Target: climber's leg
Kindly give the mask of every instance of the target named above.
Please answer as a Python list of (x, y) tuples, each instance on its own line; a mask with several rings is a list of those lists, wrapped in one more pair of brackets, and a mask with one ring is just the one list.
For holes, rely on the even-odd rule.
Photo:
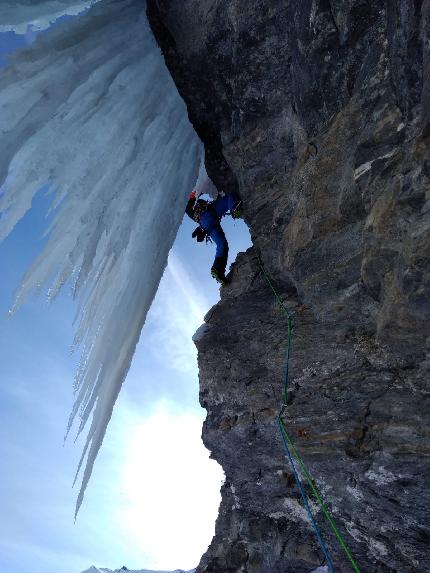
[(218, 225), (212, 229), (209, 234), (210, 238), (215, 242), (216, 246), (216, 252), (214, 262), (211, 270), (212, 276), (221, 282), (225, 282), (225, 273), (228, 257), (228, 253), (229, 247), (224, 233), (220, 225)]
[(217, 213), (220, 218), (228, 212), (233, 211), (238, 205), (241, 201), (237, 193), (233, 192), (227, 194), (223, 196), (218, 196), (216, 200), (212, 204)]

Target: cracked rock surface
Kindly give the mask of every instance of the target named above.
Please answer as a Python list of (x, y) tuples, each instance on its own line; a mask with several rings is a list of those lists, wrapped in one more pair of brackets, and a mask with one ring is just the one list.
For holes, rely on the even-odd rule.
[[(205, 145), (207, 169), (219, 189), (239, 189), (254, 245), (233, 264), (230, 284), (222, 289), (220, 302), (207, 314), (205, 329), (198, 338), (201, 404), (208, 410), (202, 439), (226, 473), (215, 537), (196, 570), (200, 573), (298, 573), (314, 571), (323, 561), (276, 431), (275, 418), (281, 402), (285, 364), (286, 322), (259, 267), (258, 254), (294, 318), (289, 397), (285, 424), (332, 511), (363, 573), (419, 573), (430, 570), (430, 325), (430, 142), (430, 1), (306, 0), (299, 2), (284, 0), (148, 0), (148, 17), (175, 81), (187, 104), (191, 120)], [(353, 571), (314, 505), (316, 516), (331, 550), (337, 571)]]

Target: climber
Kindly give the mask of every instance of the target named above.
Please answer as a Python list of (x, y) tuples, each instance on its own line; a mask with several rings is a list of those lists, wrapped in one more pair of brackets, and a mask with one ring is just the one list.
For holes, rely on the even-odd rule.
[(185, 211), (187, 215), (200, 224), (191, 235), (200, 243), (206, 238), (214, 241), (216, 245), (216, 252), (214, 262), (211, 269), (211, 273), (212, 277), (222, 284), (226, 284), (227, 280), (225, 274), (228, 256), (228, 243), (220, 223), (221, 218), (229, 212), (234, 219), (243, 217), (242, 202), (236, 193), (229, 193), (222, 196), (220, 195), (213, 201), (208, 201), (201, 199), (196, 199), (195, 189), (190, 195)]

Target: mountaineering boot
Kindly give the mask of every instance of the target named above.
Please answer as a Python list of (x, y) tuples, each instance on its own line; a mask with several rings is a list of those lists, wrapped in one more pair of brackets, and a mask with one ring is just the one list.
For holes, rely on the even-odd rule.
[(244, 201), (240, 200), (231, 212), (231, 215), (233, 219), (243, 219), (244, 212), (243, 207), (243, 202)]
[(215, 267), (211, 267), (211, 276), (218, 282), (223, 285), (227, 284), (227, 280), (225, 276), (224, 272), (223, 272)]

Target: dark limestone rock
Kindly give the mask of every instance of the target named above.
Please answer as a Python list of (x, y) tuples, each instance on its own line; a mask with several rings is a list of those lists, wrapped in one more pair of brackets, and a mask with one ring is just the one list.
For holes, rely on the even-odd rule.
[[(231, 271), (231, 283), (222, 289), (221, 302), (207, 314), (205, 331), (198, 339), (201, 403), (207, 410), (202, 439), (227, 473), (215, 536), (197, 571), (201, 573), (244, 572), (253, 573), (310, 572), (322, 563), (322, 555), (303, 508), (274, 423), (281, 402), (285, 362), (286, 322), (260, 269), (258, 253), (294, 319), (289, 398), (285, 422), (310, 471), (319, 485), (363, 573), (410, 573), (430, 570), (430, 151), (430, 0), (246, 0), (148, 0), (148, 17), (175, 81), (187, 104), (191, 121), (205, 144), (207, 169), (219, 188), (239, 190), (255, 246), (237, 260)], [(315, 506), (316, 514), (332, 552), (337, 571), (348, 572), (352, 570)]]

